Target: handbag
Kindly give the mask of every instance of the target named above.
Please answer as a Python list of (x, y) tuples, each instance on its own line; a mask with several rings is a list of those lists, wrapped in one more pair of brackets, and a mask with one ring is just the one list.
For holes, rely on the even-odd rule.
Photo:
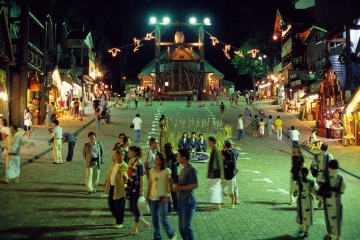
[(331, 198), (332, 192), (331, 194), (331, 190), (330, 181), (325, 181), (327, 182), (322, 183), (319, 188), (317, 195), (325, 198)]
[(137, 206), (141, 215), (148, 214), (150, 213), (150, 208), (148, 202), (146, 201), (144, 196), (140, 196), (142, 197), (139, 197), (137, 204)]
[(134, 128), (134, 124), (132, 123), (131, 122), (130, 128), (134, 129), (132, 128)]

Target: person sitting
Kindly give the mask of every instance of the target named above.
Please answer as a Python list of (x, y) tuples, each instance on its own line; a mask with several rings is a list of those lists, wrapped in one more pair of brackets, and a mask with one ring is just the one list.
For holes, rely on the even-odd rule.
[(319, 139), (318, 141), (316, 134), (317, 130), (315, 129), (314, 129), (311, 134), (309, 139), (309, 143), (313, 144), (314, 145), (318, 148), (320, 148), (320, 147), (322, 143)]
[(100, 116), (100, 118), (101, 122), (106, 123), (110, 122), (108, 121), (110, 120), (108, 115), (107, 114), (108, 111), (106, 107), (101, 111)]
[(178, 145), (178, 149), (180, 149), (184, 148), (188, 149), (189, 141), (188, 137), (188, 133), (187, 132), (183, 132), (182, 136), (179, 140)]

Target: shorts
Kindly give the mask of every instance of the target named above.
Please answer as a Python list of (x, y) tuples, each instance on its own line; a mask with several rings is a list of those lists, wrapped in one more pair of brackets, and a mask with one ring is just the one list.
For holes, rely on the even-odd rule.
[(23, 131), (30, 131), (30, 126), (24, 125), (23, 129), (25, 130)]
[(223, 189), (227, 189), (227, 191), (229, 194), (233, 194), (234, 192), (235, 184), (235, 180), (236, 178), (234, 177), (230, 180), (228, 180), (224, 179), (223, 185)]

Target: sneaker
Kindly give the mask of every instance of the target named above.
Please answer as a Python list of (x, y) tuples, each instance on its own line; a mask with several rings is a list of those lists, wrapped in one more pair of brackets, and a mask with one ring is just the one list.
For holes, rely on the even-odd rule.
[(170, 240), (176, 240), (177, 238), (177, 233), (175, 232), (173, 236)]
[(140, 228), (138, 232), (142, 232), (146, 230), (150, 225), (149, 223), (145, 222), (143, 223), (142, 223)]
[(19, 183), (19, 178), (18, 177), (14, 179), (15, 184), (16, 183)]
[(114, 223), (113, 228), (118, 229), (123, 228), (123, 224), (115, 224)]

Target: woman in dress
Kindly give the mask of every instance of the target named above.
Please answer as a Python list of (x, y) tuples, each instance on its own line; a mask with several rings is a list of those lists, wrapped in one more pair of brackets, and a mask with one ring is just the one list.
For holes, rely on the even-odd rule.
[(255, 115), (253, 120), (252, 121), (251, 125), (253, 130), (253, 137), (257, 137), (258, 136), (259, 122), (258, 118), (257, 117), (259, 116)]
[(295, 204), (295, 200), (293, 194), (292, 194), (294, 190), (295, 182), (299, 180), (299, 174), (302, 168), (303, 166), (304, 168), (304, 157), (301, 153), (300, 147), (299, 146), (295, 146), (293, 147), (292, 164), (291, 172), (290, 187), (290, 205)]
[(24, 131), (22, 135), (23, 137), (27, 132), (27, 137), (25, 138), (30, 138), (30, 129), (31, 121), (32, 117), (30, 111), (28, 107), (26, 107), (24, 113)]
[(294, 188), (292, 194), (298, 191), (297, 208), (297, 222), (299, 225), (299, 233), (301, 234), (303, 231), (303, 225), (306, 225), (306, 229), (303, 238), (309, 237), (309, 230), (311, 225), (313, 225), (314, 205), (314, 198), (313, 194), (317, 194), (316, 193), (318, 189), (318, 185), (314, 181), (307, 178), (309, 171), (307, 168), (302, 168), (300, 172), (301, 177), (297, 180)]
[[(131, 146), (128, 151), (128, 155), (130, 159), (128, 165), (128, 178), (129, 176), (127, 188), (133, 189), (129, 195), (127, 192), (127, 197), (129, 198), (130, 208), (134, 214), (135, 218), (133, 226), (131, 230), (127, 234), (127, 236), (135, 236), (150, 226), (141, 215), (137, 206), (137, 204), (139, 197), (143, 196), (143, 190), (144, 184), (143, 180), (144, 172), (144, 168), (142, 162), (139, 160), (142, 156), (142, 152), (140, 147), (135, 146)], [(137, 229), (140, 222), (140, 230)]]
[(330, 198), (324, 198), (324, 204), (325, 220), (327, 231), (328, 232), (324, 239), (327, 240), (331, 240), (333, 235), (337, 236), (336, 240), (340, 240), (341, 235), (342, 219), (342, 206), (341, 195), (344, 194), (345, 189), (344, 178), (341, 174), (338, 173), (339, 164), (337, 160), (331, 160), (329, 163), (329, 171), (330, 183), (332, 194)]
[(269, 116), (266, 123), (267, 127), (267, 131), (269, 139), (272, 135), (272, 128), (273, 122), (272, 115), (269, 115)]
[(265, 129), (265, 125), (266, 123), (262, 120), (264, 119), (260, 119), (259, 126), (260, 134), (260, 138), (263, 138), (264, 136)]
[(153, 237), (154, 240), (161, 240), (162, 238), (160, 227), (159, 214), (165, 232), (169, 239), (173, 238), (175, 234), (174, 230), (169, 221), (167, 217), (169, 196), (170, 194), (170, 177), (171, 171), (166, 165), (166, 156), (161, 152), (157, 152), (155, 155), (155, 168), (150, 169), (148, 186), (146, 196), (146, 200), (149, 201), (151, 207), (152, 223), (154, 228)]

